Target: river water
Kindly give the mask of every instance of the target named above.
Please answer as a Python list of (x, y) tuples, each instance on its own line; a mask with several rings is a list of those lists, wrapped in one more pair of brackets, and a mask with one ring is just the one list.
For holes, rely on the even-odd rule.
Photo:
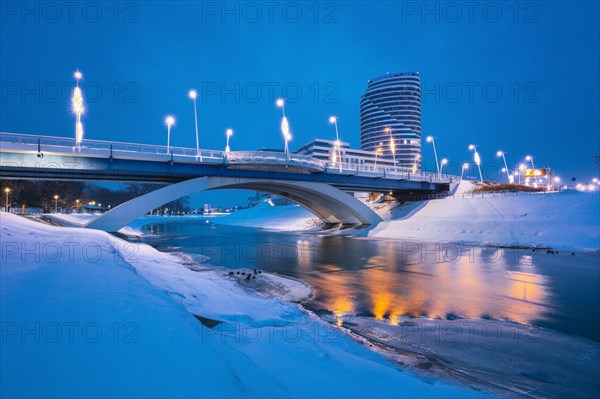
[[(515, 393), (541, 397), (585, 394), (599, 387), (592, 381), (598, 378), (598, 350), (600, 339), (600, 254), (563, 251), (554, 253), (542, 250), (478, 247), (465, 244), (443, 244), (337, 236), (318, 233), (279, 232), (215, 224), (207, 220), (153, 224), (146, 226), (144, 240), (161, 251), (184, 253), (211, 264), (233, 269), (258, 269), (304, 280), (314, 289), (314, 297), (302, 305), (333, 324), (344, 325), (363, 336), (383, 342), (385, 334), (398, 334), (384, 329), (408, 325), (406, 320), (481, 320), (539, 329), (553, 333), (552, 338), (534, 346), (515, 349), (512, 343), (499, 340), (483, 343), (486, 352), (494, 362), (494, 354), (506, 364), (502, 370), (492, 370), (488, 374), (505, 374), (506, 380), (511, 380), (511, 395)], [(592, 353), (557, 371), (548, 369), (546, 355), (532, 361), (531, 352), (567, 357), (578, 350)], [(442, 348), (423, 341), (420, 349), (429, 353), (437, 353), (454, 363), (461, 364)], [(569, 392), (569, 382), (587, 372), (589, 369), (589, 385)], [(480, 350), (471, 342), (455, 348), (461, 353)], [(515, 366), (519, 357), (531, 357), (526, 370)], [(466, 370), (476, 362), (476, 351), (472, 358), (462, 359)], [(402, 347), (400, 340), (388, 339), (390, 346)], [(562, 381), (551, 373), (561, 374)], [(563, 373), (565, 367), (574, 374)], [(587, 385), (587, 379), (578, 384)]]

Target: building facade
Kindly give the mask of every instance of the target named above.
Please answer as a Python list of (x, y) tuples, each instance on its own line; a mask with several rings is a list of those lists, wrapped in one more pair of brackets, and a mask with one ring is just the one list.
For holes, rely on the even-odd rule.
[[(385, 170), (390, 172), (395, 170), (393, 160), (384, 158), (381, 153), (376, 154), (374, 150), (373, 152), (350, 148), (349, 143), (345, 142), (340, 142), (339, 151), (335, 140), (315, 139), (300, 148), (296, 151), (297, 154), (310, 156), (323, 161), (330, 167), (339, 167), (339, 161), (340, 155), (344, 169), (353, 169), (354, 166), (360, 166), (361, 170), (374, 170), (381, 171)], [(401, 167), (396, 169), (400, 171)]]
[(421, 94), (419, 73), (404, 73), (388, 74), (368, 81), (367, 89), (361, 98), (360, 107), (360, 133), (362, 150), (373, 154), (380, 148), (382, 158), (391, 160), (395, 158), (397, 165), (403, 169), (411, 169), (417, 172), (421, 172)]

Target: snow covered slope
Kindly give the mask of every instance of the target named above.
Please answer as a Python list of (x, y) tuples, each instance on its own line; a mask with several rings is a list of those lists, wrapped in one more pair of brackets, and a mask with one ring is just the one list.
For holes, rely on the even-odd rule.
[(583, 193), (571, 190), (558, 193), (524, 193), (490, 194), (470, 196), (460, 186), (455, 196), (437, 200), (414, 202), (379, 211), (386, 220), (368, 233), (373, 237), (397, 238), (444, 242), (469, 242), (485, 244), (544, 246), (559, 248), (596, 249), (600, 248), (600, 195), (596, 193)]
[[(434, 381), (425, 382), (397, 368), (320, 320), (311, 318), (294, 305), (254, 294), (236, 280), (214, 270), (191, 271), (170, 255), (160, 253), (148, 246), (129, 243), (99, 231), (48, 226), (13, 215), (0, 213), (2, 259), (0, 270), (0, 313), (2, 328), (0, 355), (0, 397), (7, 397), (229, 397), (474, 397), (482, 394)], [(191, 313), (204, 317), (202, 324)]]

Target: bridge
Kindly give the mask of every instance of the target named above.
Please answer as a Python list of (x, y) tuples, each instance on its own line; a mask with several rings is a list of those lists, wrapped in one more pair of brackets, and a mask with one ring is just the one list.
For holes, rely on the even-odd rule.
[(451, 183), (458, 181), (458, 177), (425, 173), (412, 174), (409, 170), (342, 163), (330, 164), (309, 156), (271, 151), (243, 151), (229, 152), (189, 148), (93, 140), (84, 140), (78, 145), (70, 138), (0, 132), (0, 178), (6, 179), (97, 181), (162, 183), (167, 186), (121, 204), (84, 226), (114, 232), (152, 210), (170, 201), (204, 190), (227, 189), (242, 189), (265, 192), (286, 198), (306, 208), (327, 223), (337, 224), (368, 225), (376, 224), (382, 219), (365, 204), (354, 197), (351, 192), (364, 192), (420, 195), (449, 192)]

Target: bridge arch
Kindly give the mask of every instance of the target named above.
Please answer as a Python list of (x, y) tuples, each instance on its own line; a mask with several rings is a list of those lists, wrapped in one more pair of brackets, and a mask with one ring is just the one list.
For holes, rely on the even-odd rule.
[(220, 189), (242, 189), (266, 192), (284, 197), (306, 208), (327, 223), (375, 225), (382, 220), (376, 213), (363, 203), (351, 195), (326, 183), (310, 182), (299, 182), (269, 179), (255, 179), (216, 177), (199, 177), (170, 185), (151, 192), (121, 204), (92, 221), (88, 222), (84, 227), (114, 232), (143, 216), (151, 210), (171, 201), (200, 191)]

